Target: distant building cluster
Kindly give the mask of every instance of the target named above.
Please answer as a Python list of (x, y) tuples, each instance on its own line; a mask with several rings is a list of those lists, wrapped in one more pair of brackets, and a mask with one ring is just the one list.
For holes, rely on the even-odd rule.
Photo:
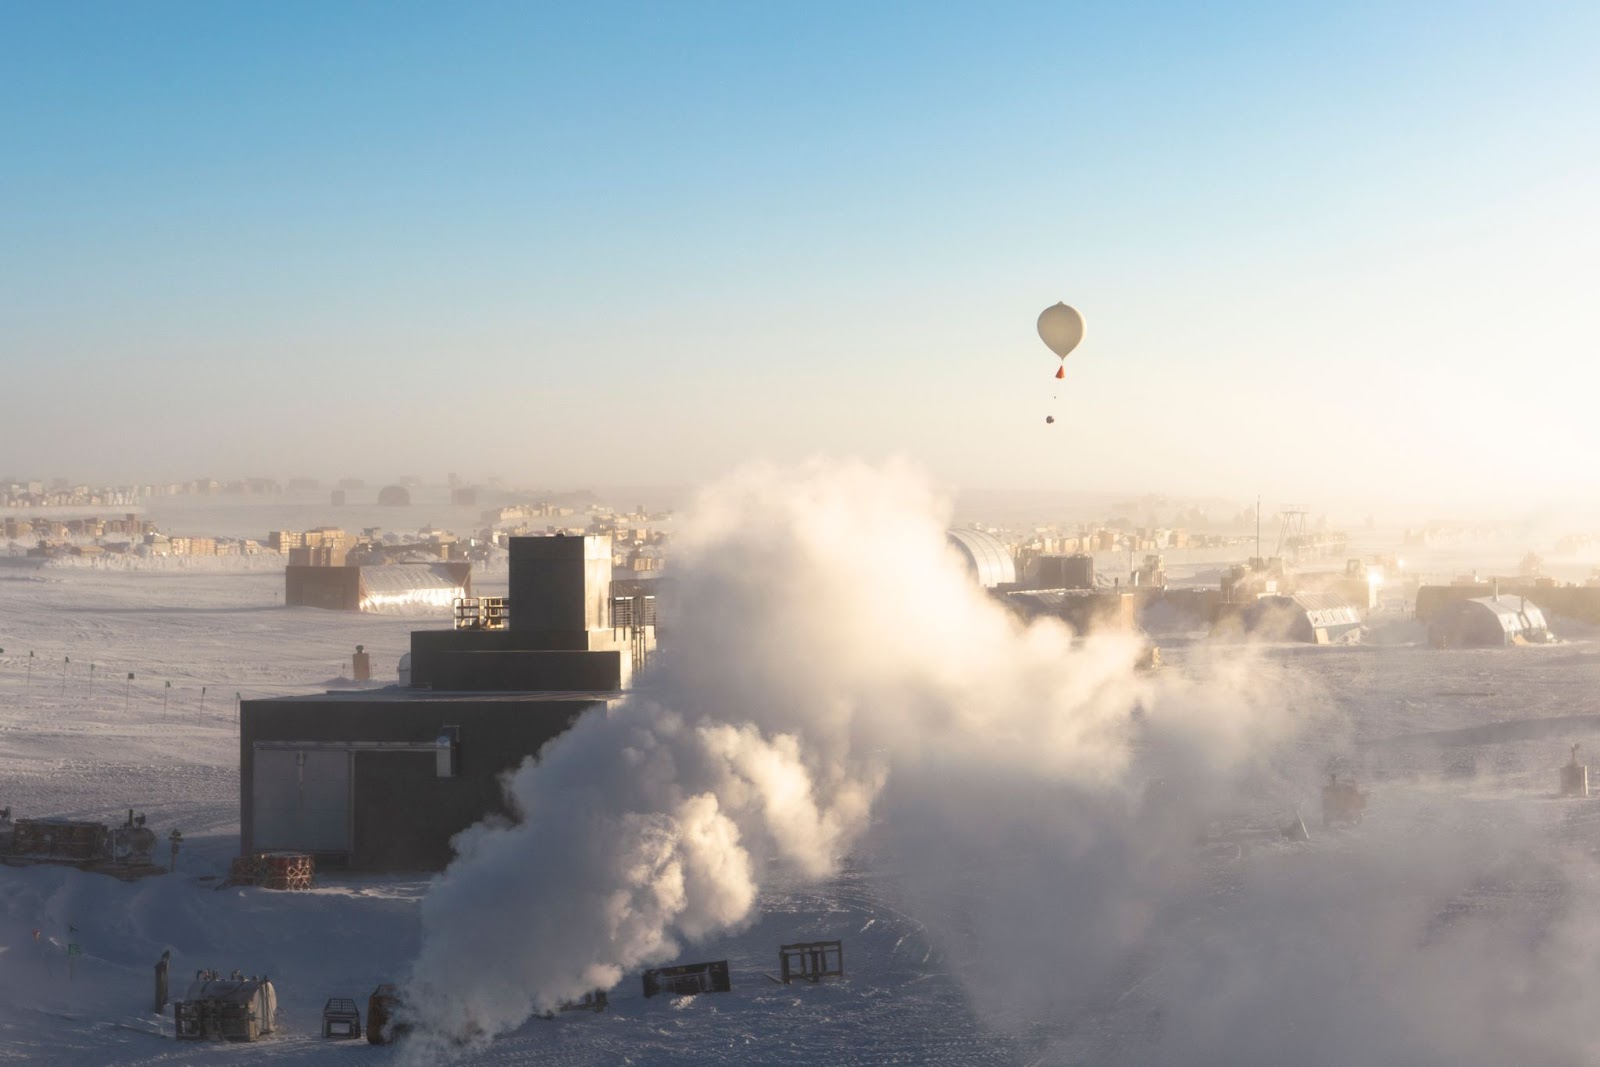
[(540, 518), (566, 517), (574, 514), (574, 508), (567, 506), (560, 506), (546, 502), (536, 502), (529, 504), (514, 504), (484, 511), (482, 515), (482, 521), (491, 526), (503, 523), (518, 523)]
[(1587, 531), (1563, 535), (1556, 541), (1555, 552), (1559, 555), (1594, 555), (1600, 552), (1600, 532)]
[(666, 532), (652, 527), (652, 523), (670, 518), (670, 514), (651, 515), (641, 505), (631, 512), (617, 513), (603, 507), (598, 508), (585, 533), (589, 535), (609, 536), (612, 545), (613, 569), (640, 575), (663, 570), (665, 565), (665, 548), (669, 538)]
[[(481, 512), (477, 529), (459, 532), (429, 526), (413, 532), (398, 532), (369, 527), (356, 533), (337, 526), (271, 531), (262, 539), (170, 534), (132, 513), (111, 517), (42, 518), (27, 514), (27, 509), (118, 507), (136, 508), (150, 499), (182, 496), (269, 495), (323, 491), (323, 482), (313, 478), (246, 478), (227, 481), (200, 477), (189, 481), (100, 487), (57, 480), (0, 479), (0, 511), (15, 513), (0, 522), (10, 555), (35, 557), (125, 555), (166, 557), (283, 555), (292, 566), (334, 567), (426, 562), (485, 563), (504, 555), (512, 538), (526, 536), (605, 536), (611, 541), (614, 569), (644, 579), (664, 570), (671, 512), (651, 513), (642, 505), (630, 511), (604, 506), (584, 492), (493, 507)], [(404, 477), (376, 492), (379, 505), (409, 505), (414, 478)], [(452, 474), (450, 503), (454, 506), (476, 506), (478, 489)], [(364, 480), (342, 477), (331, 491), (332, 506), (346, 504), (348, 492), (366, 490)]]
[(9, 516), (0, 521), (0, 531), (4, 534), (11, 554), (38, 558), (110, 556), (234, 556), (259, 554), (263, 548), (255, 539), (168, 535), (159, 531), (154, 524), (133, 514), (111, 518), (89, 517), (65, 519), (25, 518)]
[[(286, 492), (300, 492), (320, 489), (320, 481), (313, 478), (292, 478), (285, 484), (273, 478), (248, 478), (225, 481), (202, 478), (182, 482), (148, 483), (120, 486), (92, 486), (85, 484), (73, 484), (64, 479), (44, 480), (0, 480), (0, 507), (9, 510), (40, 508), (67, 508), (135, 506), (145, 500), (159, 497), (237, 495), (277, 495)], [(361, 489), (365, 483), (358, 479), (343, 479), (339, 484), (342, 489)]]
[(0, 527), (9, 541), (36, 539), (98, 539), (118, 536), (138, 541), (155, 529), (153, 525), (142, 520), (135, 513), (113, 518), (101, 518), (97, 517), (62, 519), (7, 517), (0, 521)]
[(1041, 555), (1067, 555), (1079, 553), (1122, 551), (1156, 552), (1171, 549), (1183, 549), (1198, 545), (1231, 543), (1234, 539), (1204, 535), (1195, 537), (1185, 528), (1141, 527), (1122, 529), (1103, 526), (1083, 527), (1072, 533), (1063, 532), (1056, 527), (1038, 527), (1020, 542), (1019, 552)]
[(214, 556), (254, 556), (262, 553), (264, 547), (255, 539), (243, 538), (167, 535), (155, 532), (146, 535), (143, 544), (136, 547), (140, 554), (154, 556), (191, 556), (195, 557)]
[(554, 523), (537, 524), (531, 520), (570, 517), (576, 513), (573, 507), (542, 502), (511, 505), (483, 512), (482, 520), (489, 525), (478, 534), (482, 541), (505, 550), (512, 537), (539, 536), (605, 536), (611, 539), (614, 569), (640, 575), (663, 571), (668, 534), (654, 525), (671, 519), (671, 512), (650, 513), (642, 505), (629, 512), (619, 512), (603, 505), (595, 505), (590, 521), (583, 526)]
[(1500, 533), (1493, 525), (1449, 523), (1434, 523), (1422, 527), (1404, 529), (1403, 542), (1406, 547), (1431, 547), (1460, 546), (1494, 542), (1500, 540)]
[(287, 556), (289, 566), (333, 567), (366, 566), (407, 562), (480, 562), (488, 559), (492, 550), (486, 542), (475, 538), (463, 539), (450, 531), (429, 527), (404, 535), (369, 526), (354, 536), (341, 528), (326, 526), (304, 531), (277, 530), (266, 535), (266, 548)]
[(39, 508), (76, 507), (112, 507), (137, 505), (140, 497), (139, 488), (134, 486), (112, 487), (93, 487), (86, 485), (70, 485), (63, 480), (48, 484), (37, 480), (0, 482), (0, 508), (11, 510)]

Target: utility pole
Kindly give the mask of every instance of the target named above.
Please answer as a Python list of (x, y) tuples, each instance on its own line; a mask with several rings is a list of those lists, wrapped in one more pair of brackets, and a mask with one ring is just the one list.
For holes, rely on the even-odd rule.
[(169, 679), (165, 683), (163, 694), (163, 718), (166, 718), (168, 711), (168, 703), (170, 695), (171, 683)]
[(1261, 558), (1261, 497), (1258, 493), (1257, 505), (1255, 510), (1256, 530), (1256, 556), (1259, 561)]
[(27, 672), (25, 682), (25, 689), (31, 688), (31, 670), (35, 655), (33, 651), (28, 651)]
[(95, 664), (91, 661), (89, 665), (88, 686), (88, 693), (92, 696), (95, 667)]
[(62, 695), (65, 696), (67, 684), (68, 666), (70, 663), (70, 656), (64, 656)]
[(125, 687), (125, 713), (129, 710), (129, 706), (131, 701), (131, 684), (135, 676), (133, 672), (128, 672)]

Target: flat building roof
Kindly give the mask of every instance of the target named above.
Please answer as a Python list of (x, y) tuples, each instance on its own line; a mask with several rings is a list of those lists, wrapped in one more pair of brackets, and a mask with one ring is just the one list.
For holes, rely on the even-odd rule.
[(452, 703), (603, 702), (619, 701), (625, 694), (619, 691), (572, 690), (503, 691), (418, 689), (395, 686), (386, 688), (351, 690), (329, 690), (323, 693), (250, 698), (245, 703), (279, 702), (296, 703), (318, 702), (323, 704), (331, 699), (355, 703), (372, 702), (394, 703), (398, 702), (419, 703), (446, 700)]

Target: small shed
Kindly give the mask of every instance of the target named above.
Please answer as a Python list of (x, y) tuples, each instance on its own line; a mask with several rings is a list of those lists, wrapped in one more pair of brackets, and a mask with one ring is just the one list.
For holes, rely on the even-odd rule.
[(1525, 597), (1504, 595), (1453, 601), (1439, 606), (1429, 623), (1429, 642), (1439, 648), (1488, 648), (1550, 641), (1552, 637), (1542, 610)]

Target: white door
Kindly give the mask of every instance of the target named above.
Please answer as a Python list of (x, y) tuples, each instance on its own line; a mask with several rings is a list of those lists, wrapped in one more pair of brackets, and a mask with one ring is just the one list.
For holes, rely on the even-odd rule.
[(350, 753), (340, 749), (256, 749), (253, 782), (253, 847), (259, 851), (349, 851)]

